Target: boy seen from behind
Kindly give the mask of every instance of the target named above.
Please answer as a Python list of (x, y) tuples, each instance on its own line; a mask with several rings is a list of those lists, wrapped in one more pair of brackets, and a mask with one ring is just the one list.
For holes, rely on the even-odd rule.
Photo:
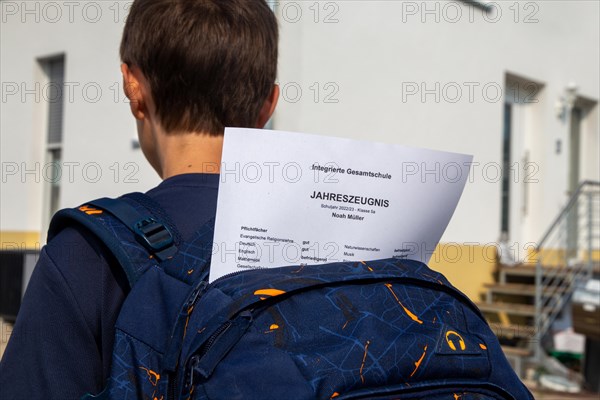
[[(264, 0), (134, 0), (123, 33), (120, 51), (124, 91), (130, 101), (131, 112), (135, 119), (142, 151), (150, 164), (164, 181), (146, 193), (165, 210), (169, 220), (184, 241), (215, 216), (224, 126), (263, 128), (274, 111), (280, 91), (275, 84), (278, 48), (278, 29), (274, 14)], [(117, 315), (129, 291), (128, 279), (109, 249), (83, 226), (73, 226), (63, 230), (44, 247), (28, 287), (9, 343), (0, 366), (0, 399), (79, 399), (84, 393), (101, 393), (109, 376)]]

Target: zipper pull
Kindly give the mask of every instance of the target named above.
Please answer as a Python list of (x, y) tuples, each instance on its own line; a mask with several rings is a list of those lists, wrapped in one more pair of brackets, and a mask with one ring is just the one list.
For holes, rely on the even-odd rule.
[(197, 355), (193, 355), (195, 356), (191, 357), (190, 364), (190, 373), (189, 380), (187, 384), (187, 388), (192, 388), (193, 386), (194, 380), (194, 376), (200, 360), (200, 357)]
[(170, 337), (163, 361), (163, 365), (164, 369), (171, 371), (175, 370), (178, 362), (187, 324), (186, 321), (189, 320), (192, 308), (209, 284), (205, 281), (201, 281), (191, 292), (186, 302), (184, 303)]
[(205, 289), (208, 285), (209, 284), (205, 281), (201, 281), (199, 285), (193, 290), (186, 304), (186, 309), (194, 305), (200, 295)]
[(217, 365), (238, 342), (252, 323), (253, 317), (250, 310), (245, 310), (231, 320), (227, 321), (218, 327), (203, 344), (198, 353), (200, 357), (196, 369), (197, 373), (205, 379), (209, 378)]

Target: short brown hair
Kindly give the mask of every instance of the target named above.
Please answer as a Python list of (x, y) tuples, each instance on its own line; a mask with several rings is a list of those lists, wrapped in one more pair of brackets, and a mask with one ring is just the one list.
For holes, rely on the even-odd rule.
[(202, 131), (215, 135), (222, 134), (225, 126), (253, 127), (264, 102), (271, 93), (276, 77), (278, 47), (278, 30), (276, 18), (264, 0), (135, 0), (131, 7), (125, 26), (120, 49), (120, 56), (124, 63), (138, 67), (148, 80), (159, 120), (166, 132), (179, 131)]

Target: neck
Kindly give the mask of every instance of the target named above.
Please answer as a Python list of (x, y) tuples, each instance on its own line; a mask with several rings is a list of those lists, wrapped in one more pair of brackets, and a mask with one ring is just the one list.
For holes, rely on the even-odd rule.
[(160, 151), (158, 155), (158, 161), (160, 164), (160, 174), (163, 180), (176, 175), (188, 173), (210, 173), (214, 174), (220, 172), (221, 156), (223, 144), (223, 135), (217, 136), (213, 136), (202, 133), (186, 133), (180, 134), (157, 135), (157, 144)]

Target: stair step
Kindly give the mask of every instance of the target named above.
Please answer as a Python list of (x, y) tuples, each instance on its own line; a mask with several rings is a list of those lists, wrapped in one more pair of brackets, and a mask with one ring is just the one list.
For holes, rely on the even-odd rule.
[[(535, 305), (530, 305), (514, 303), (506, 303), (494, 302), (492, 303), (476, 303), (477, 307), (483, 312), (505, 312), (506, 314), (513, 315), (529, 316), (531, 317), (535, 316)], [(547, 307), (542, 312), (549, 312), (551, 308)]]
[(499, 323), (490, 323), (490, 327), (491, 329), (497, 337), (510, 338), (534, 338), (536, 335), (536, 331), (535, 327), (528, 325), (519, 325), (511, 324), (507, 325)]
[[(534, 277), (536, 276), (536, 268), (533, 264), (532, 266), (523, 265), (519, 266), (511, 267), (503, 266), (500, 268), (500, 272), (508, 276), (509, 275), (517, 276)], [(555, 275), (559, 277), (563, 276), (567, 276), (571, 271), (570, 270), (555, 268), (542, 268), (543, 275)]]
[[(535, 296), (535, 285), (522, 284), (510, 283), (504, 284), (486, 284), (485, 287), (491, 292), (498, 293), (519, 295), (528, 296)], [(552, 293), (553, 292), (564, 293), (568, 290), (563, 287), (559, 287), (551, 288), (545, 287), (544, 294)]]
[(503, 346), (501, 347), (504, 353), (507, 357), (511, 356), (516, 357), (528, 357), (532, 355), (533, 354), (532, 350), (526, 348), (507, 346)]

